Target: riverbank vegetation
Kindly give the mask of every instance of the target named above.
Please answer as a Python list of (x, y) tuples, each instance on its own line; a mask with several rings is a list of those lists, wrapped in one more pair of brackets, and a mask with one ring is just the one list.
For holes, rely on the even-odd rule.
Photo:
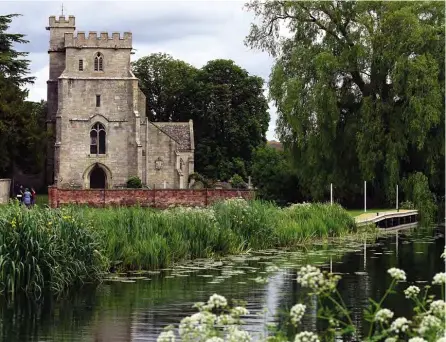
[(124, 271), (162, 268), (183, 260), (212, 257), (240, 253), (250, 250), (293, 246), (308, 242), (312, 239), (346, 235), (356, 230), (354, 219), (339, 205), (305, 204), (281, 208), (271, 203), (259, 201), (248, 202), (242, 199), (233, 199), (218, 203), (208, 208), (174, 208), (167, 210), (157, 210), (137, 207), (96, 209), (85, 207), (69, 207), (58, 209), (35, 207), (29, 210), (14, 204), (3, 207), (0, 216), (0, 290), (9, 294), (21, 291), (39, 293), (46, 288), (58, 292), (74, 284), (99, 280), (108, 269)]

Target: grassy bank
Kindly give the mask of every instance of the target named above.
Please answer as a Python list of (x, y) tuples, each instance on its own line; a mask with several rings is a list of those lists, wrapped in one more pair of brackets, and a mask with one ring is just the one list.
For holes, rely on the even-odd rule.
[(0, 253), (0, 283), (3, 290), (31, 290), (48, 287), (58, 290), (77, 282), (96, 280), (105, 269), (105, 263), (116, 266), (123, 271), (129, 270), (162, 268), (182, 260), (240, 253), (250, 249), (260, 249), (291, 246), (303, 243), (315, 238), (339, 236), (355, 231), (354, 219), (341, 207), (321, 204), (296, 205), (282, 209), (270, 203), (257, 201), (249, 202), (237, 199), (225, 201), (203, 209), (178, 208), (162, 211), (138, 207), (97, 209), (84, 207), (74, 207), (59, 209), (44, 209), (38, 206), (28, 210), (15, 206), (9, 206), (0, 213), (1, 248)]

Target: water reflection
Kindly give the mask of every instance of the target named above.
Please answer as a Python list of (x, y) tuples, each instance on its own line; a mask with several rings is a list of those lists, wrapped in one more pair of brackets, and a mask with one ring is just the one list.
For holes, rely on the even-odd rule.
[[(220, 293), (230, 299), (246, 300), (251, 314), (246, 320), (250, 332), (260, 335), (267, 334), (266, 322), (275, 322), (282, 330), (292, 334), (292, 329), (287, 323), (287, 313), (293, 304), (306, 298), (296, 282), (298, 266), (309, 262), (341, 274), (343, 278), (338, 287), (352, 315), (353, 322), (364, 332), (367, 326), (361, 326), (363, 310), (368, 303), (368, 298), (380, 298), (391, 282), (386, 272), (389, 267), (399, 267), (407, 271), (407, 283), (398, 285), (404, 288), (413, 283), (421, 285), (436, 273), (445, 270), (440, 256), (444, 248), (444, 237), (434, 230), (418, 230), (413, 233), (400, 232), (386, 238), (379, 238), (372, 244), (359, 243), (354, 251), (346, 252), (338, 247), (320, 246), (319, 252), (274, 255), (266, 252), (255, 258), (230, 258), (205, 270), (193, 270), (193, 262), (190, 270), (171, 278), (164, 277), (169, 271), (133, 283), (107, 282), (96, 288), (86, 287), (60, 301), (47, 297), (38, 304), (20, 297), (12, 303), (0, 302), (1, 318), (0, 341), (16, 342), (33, 341), (45, 342), (82, 341), (108, 342), (135, 341), (154, 341), (164, 326), (178, 323), (182, 318), (195, 312), (191, 305), (198, 301), (204, 301), (214, 293)], [(397, 315), (408, 315), (412, 309), (402, 295), (394, 295), (386, 302), (386, 306), (394, 310)], [(312, 315), (307, 315), (303, 321), (305, 328), (312, 331), (323, 328), (316, 320), (317, 304), (316, 297), (306, 303)], [(265, 267), (273, 262), (282, 268), (270, 276), (268, 283), (262, 284), (251, 280), (259, 276), (266, 277)], [(244, 271), (238, 275), (230, 272), (235, 269)]]

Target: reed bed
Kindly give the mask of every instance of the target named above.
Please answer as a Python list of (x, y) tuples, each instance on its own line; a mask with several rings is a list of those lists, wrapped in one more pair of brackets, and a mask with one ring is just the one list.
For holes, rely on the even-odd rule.
[(167, 210), (158, 210), (136, 207), (98, 209), (85, 207), (71, 207), (59, 209), (50, 209), (37, 206), (29, 210), (16, 205), (3, 206), (0, 212), (0, 291), (10, 293), (21, 291), (39, 293), (46, 288), (59, 292), (74, 284), (99, 280), (104, 271), (113, 268), (123, 271), (158, 269), (167, 267), (182, 260), (220, 256), (239, 253), (252, 249), (288, 247), (307, 242), (311, 239), (344, 235), (356, 230), (354, 219), (339, 205), (313, 204), (294, 205), (286, 208), (280, 208), (269, 202), (233, 199), (217, 203), (207, 208), (174, 208)]
[(99, 239), (89, 225), (76, 218), (76, 211), (54, 210), (38, 208), (29, 210), (17, 204), (12, 204), (7, 206), (2, 206), (0, 213), (0, 292), (6, 295), (14, 295), (19, 292), (31, 293), (39, 297), (45, 289), (58, 294), (73, 285), (98, 280), (107, 269), (107, 258), (101, 255)]
[(208, 208), (177, 208), (161, 211), (135, 207), (130, 208), (84, 209), (83, 214), (88, 222), (94, 219), (94, 226), (101, 238), (106, 255), (113, 263), (118, 264), (121, 270), (134, 270), (162, 268), (182, 260), (240, 253), (250, 249), (259, 249), (289, 247), (317, 238), (339, 236), (353, 232), (356, 228), (353, 218), (339, 205), (315, 204), (295, 205), (282, 209), (269, 202), (234, 199), (217, 203)]

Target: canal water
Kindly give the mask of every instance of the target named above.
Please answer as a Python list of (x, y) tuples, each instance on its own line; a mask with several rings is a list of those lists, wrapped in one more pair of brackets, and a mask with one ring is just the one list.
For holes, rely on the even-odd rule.
[[(280, 328), (286, 331), (285, 319), (290, 307), (305, 297), (295, 280), (297, 272), (301, 266), (309, 263), (342, 275), (339, 289), (352, 315), (353, 320), (360, 330), (365, 329), (361, 325), (361, 318), (369, 298), (380, 298), (391, 282), (386, 270), (392, 266), (406, 270), (408, 282), (398, 285), (403, 289), (410, 284), (422, 286), (432, 279), (433, 275), (444, 270), (445, 265), (439, 257), (444, 249), (444, 232), (437, 229), (417, 229), (396, 232), (364, 241), (346, 239), (328, 243), (321, 243), (309, 249), (286, 251), (269, 250), (215, 260), (198, 260), (148, 274), (138, 275), (139, 279), (119, 280), (108, 280), (98, 287), (86, 287), (62, 299), (44, 298), (39, 304), (19, 297), (12, 303), (1, 303), (0, 341), (17, 342), (33, 341), (46, 342), (83, 341), (106, 342), (155, 341), (164, 326), (177, 323), (183, 318), (196, 312), (192, 307), (195, 302), (207, 300), (210, 295), (217, 293), (225, 296), (230, 300), (246, 300), (250, 314), (245, 320), (248, 330), (257, 336), (267, 334), (269, 323), (274, 323)], [(411, 307), (402, 295), (394, 295), (384, 304), (398, 315), (410, 316)], [(307, 315), (304, 319), (305, 329), (313, 331), (321, 328), (314, 317)]]

